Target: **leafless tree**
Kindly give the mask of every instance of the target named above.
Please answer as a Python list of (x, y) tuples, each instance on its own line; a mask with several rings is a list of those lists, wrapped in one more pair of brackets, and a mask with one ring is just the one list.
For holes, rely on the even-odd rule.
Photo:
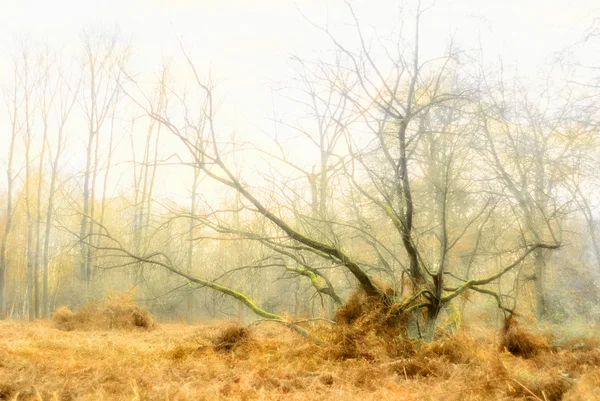
[(15, 153), (15, 148), (18, 135), (22, 129), (22, 123), (20, 119), (19, 110), (21, 103), (19, 97), (19, 64), (16, 60), (13, 65), (13, 87), (11, 91), (7, 90), (6, 97), (6, 102), (7, 110), (11, 120), (11, 125), (12, 129), (10, 143), (8, 148), (7, 179), (6, 224), (4, 230), (0, 252), (0, 318), (4, 319), (7, 315), (6, 288), (6, 273), (9, 266), (7, 257), (8, 245), (8, 240), (12, 230), (14, 209), (13, 204), (13, 190), (16, 177), (13, 169)]
[[(86, 95), (81, 98), (88, 124), (88, 139), (86, 149), (86, 165), (84, 175), (82, 216), (79, 237), (84, 238), (89, 235), (93, 236), (94, 232), (95, 200), (95, 184), (97, 179), (99, 150), (98, 145), (100, 132), (116, 101), (119, 87), (119, 73), (127, 56), (127, 47), (122, 48), (118, 32), (112, 34), (103, 32), (97, 34), (86, 32), (82, 38), (86, 69), (86, 75), (84, 84)], [(92, 279), (92, 262), (93, 256), (90, 249), (82, 243), (80, 250), (80, 275), (86, 291), (88, 290)]]
[[(51, 161), (50, 183), (48, 193), (43, 249), (42, 272), (43, 270), (42, 301), (42, 317), (48, 317), (50, 312), (50, 299), (49, 276), (50, 254), (50, 244), (53, 222), (54, 206), (55, 208), (54, 199), (57, 187), (58, 174), (60, 170), (60, 164), (61, 156), (64, 146), (64, 131), (70, 115), (76, 102), (79, 90), (79, 81), (75, 82), (66, 75), (59, 64), (58, 69), (54, 92), (54, 98), (52, 104), (56, 120), (56, 142), (53, 158), (52, 155), (52, 148), (48, 144)], [(45, 119), (45, 129), (47, 123)]]

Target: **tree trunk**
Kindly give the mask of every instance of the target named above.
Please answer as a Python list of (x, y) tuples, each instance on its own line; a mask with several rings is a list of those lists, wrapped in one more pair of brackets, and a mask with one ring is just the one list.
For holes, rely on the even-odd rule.
[(427, 342), (433, 341), (435, 333), (437, 326), (437, 322), (441, 308), (442, 307), (438, 304), (432, 307), (428, 310), (426, 326), (425, 327), (425, 331), (423, 335), (423, 339)]
[(27, 227), (26, 254), (27, 278), (27, 295), (26, 302), (28, 313), (28, 317), (31, 322), (35, 317), (34, 288), (34, 273), (33, 236), (34, 232), (33, 227), (33, 218), (31, 208), (31, 194), (30, 187), (31, 175), (30, 160), (31, 138), (30, 104), (30, 90), (28, 80), (29, 76), (27, 55), (24, 55), (24, 88), (25, 92), (24, 96), (26, 132), (24, 137), (25, 153), (25, 196)]
[(12, 134), (9, 149), (7, 171), (7, 206), (6, 204), (7, 219), (0, 249), (0, 319), (4, 319), (7, 315), (6, 306), (6, 273), (8, 265), (7, 254), (7, 250), (8, 240), (11, 232), (13, 219), (12, 201), (13, 185), (14, 179), (12, 169), (14, 154), (14, 150), (17, 134), (17, 89), (16, 85), (18, 68), (15, 64), (15, 90), (12, 101)]
[[(195, 219), (191, 218), (190, 217), (189, 224), (187, 252), (187, 265), (189, 275), (193, 274), (193, 258), (194, 248), (193, 244)], [(191, 216), (195, 215), (196, 205), (196, 198), (199, 175), (200, 171), (198, 168), (194, 168), (194, 176), (191, 196), (190, 215)], [(192, 325), (194, 318), (194, 292), (191, 288), (187, 296), (187, 323)]]
[(87, 293), (89, 284), (87, 275), (88, 269), (87, 265), (88, 259), (87, 254), (88, 248), (85, 243), (88, 232), (88, 220), (90, 191), (90, 181), (92, 157), (92, 150), (94, 143), (94, 132), (90, 126), (90, 132), (89, 132), (86, 157), (86, 167), (84, 180), (83, 199), (83, 209), (80, 230), (80, 277), (82, 281), (84, 293)]
[(546, 256), (545, 250), (539, 249), (534, 252), (535, 262), (535, 284), (536, 306), (536, 316), (538, 320), (544, 320), (547, 316), (547, 306), (545, 282)]
[(44, 107), (43, 114), (44, 132), (42, 142), (42, 148), (40, 156), (38, 175), (37, 198), (37, 208), (36, 231), (35, 256), (34, 278), (35, 284), (35, 313), (36, 317), (40, 317), (40, 295), (39, 282), (40, 260), (42, 256), (41, 246), (42, 244), (41, 234), (42, 208), (42, 189), (43, 165), (47, 139), (48, 123), (48, 108)]

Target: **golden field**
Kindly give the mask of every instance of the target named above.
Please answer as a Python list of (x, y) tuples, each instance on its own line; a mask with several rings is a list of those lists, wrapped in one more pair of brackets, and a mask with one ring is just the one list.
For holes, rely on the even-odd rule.
[(516, 315), (509, 315), (500, 330), (465, 324), (457, 333), (439, 332), (437, 340), (430, 343), (407, 339), (403, 334), (407, 321), (401, 315), (393, 315), (380, 299), (357, 292), (336, 312), (335, 322), (311, 321), (295, 322), (311, 333), (303, 336), (280, 322), (263, 321), (248, 325), (229, 321), (204, 321), (191, 326), (175, 322), (157, 322), (144, 307), (137, 305), (128, 294), (113, 294), (101, 302), (91, 303), (74, 312), (64, 307), (55, 311), (51, 320), (25, 321), (0, 321), (0, 400), (339, 400), (506, 400), (579, 401), (600, 399), (600, 338), (597, 328), (588, 325), (567, 335), (556, 326), (541, 328)]
[[(392, 347), (371, 334), (361, 338), (341, 329), (324, 326), (312, 328), (324, 341), (320, 346), (278, 323), (266, 322), (247, 328), (234, 323), (209, 321), (193, 325), (166, 322), (140, 327), (68, 327), (70, 331), (60, 330), (55, 316), (54, 321), (0, 321), (0, 400), (294, 400), (589, 400), (600, 399), (600, 350), (592, 338), (574, 339), (561, 347), (545, 345), (542, 337), (538, 335), (539, 347), (526, 357), (516, 356), (499, 348), (503, 332), (466, 327), (457, 334), (429, 344), (409, 342), (397, 343)], [(356, 354), (347, 353), (349, 346)]]

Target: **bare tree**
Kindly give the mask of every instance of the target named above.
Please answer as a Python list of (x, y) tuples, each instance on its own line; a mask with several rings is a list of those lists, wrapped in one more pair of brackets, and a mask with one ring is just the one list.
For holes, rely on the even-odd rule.
[(13, 191), (15, 178), (15, 173), (13, 170), (16, 140), (22, 128), (19, 113), (20, 103), (18, 95), (19, 91), (19, 63), (15, 61), (13, 67), (13, 86), (12, 91), (6, 93), (6, 102), (7, 110), (11, 120), (11, 125), (12, 129), (11, 134), (10, 144), (8, 148), (8, 160), (6, 172), (7, 180), (6, 223), (2, 239), (0, 251), (0, 319), (4, 319), (7, 315), (6, 286), (6, 273), (9, 265), (7, 257), (8, 243), (13, 224)]
[[(100, 131), (117, 98), (118, 89), (120, 84), (118, 74), (127, 55), (127, 51), (120, 49), (120, 45), (118, 32), (113, 34), (101, 33), (95, 35), (89, 32), (83, 34), (83, 41), (85, 61), (87, 72), (84, 84), (87, 90), (87, 95), (82, 98), (88, 126), (88, 139), (86, 149), (86, 165), (84, 174), (83, 193), (83, 205), (79, 239), (94, 234), (95, 194), (95, 185), (98, 168), (98, 144)], [(88, 291), (92, 280), (92, 262), (93, 256), (90, 249), (82, 243), (80, 250), (80, 275), (86, 291)]]
[(42, 316), (45, 317), (49, 316), (50, 310), (49, 268), (50, 260), (50, 242), (53, 222), (54, 206), (54, 198), (57, 188), (57, 183), (61, 157), (64, 146), (64, 131), (69, 117), (77, 99), (79, 88), (79, 81), (74, 84), (70, 79), (65, 76), (60, 65), (55, 89), (55, 93), (58, 99), (53, 102), (56, 118), (57, 127), (56, 138), (56, 146), (54, 156), (52, 159), (52, 150), (49, 145), (49, 151), (51, 160), (50, 186), (48, 192), (48, 197), (46, 214), (42, 268), (43, 272), (42, 299)]
[[(42, 62), (43, 66), (41, 74), (39, 89), (40, 107), (40, 111), (42, 122), (42, 138), (41, 151), (39, 155), (39, 160), (36, 210), (37, 214), (35, 221), (35, 259), (34, 272), (35, 294), (35, 316), (40, 318), (40, 297), (39, 282), (40, 264), (42, 256), (41, 245), (42, 247), (42, 240), (41, 236), (42, 232), (41, 226), (42, 222), (42, 200), (44, 169), (44, 160), (48, 138), (49, 122), (50, 113), (54, 100), (55, 92), (51, 86), (50, 77), (53, 61), (48, 48), (45, 49)], [(42, 293), (42, 310), (46, 305), (44, 296)], [(42, 287), (46, 287), (46, 296), (47, 294), (47, 282), (44, 281)]]
[[(261, 188), (254, 188), (229, 167), (226, 155), (222, 152), (213, 105), (214, 85), (203, 82), (189, 56), (184, 52), (198, 90), (205, 98), (199, 115), (205, 122), (205, 129), (190, 132), (190, 118), (179, 121), (172, 119), (167, 110), (162, 113), (154, 108), (148, 98), (141, 101), (130, 95), (137, 104), (178, 139), (189, 150), (184, 165), (192, 165), (214, 181), (234, 190), (243, 202), (243, 209), (250, 211), (270, 225), (259, 232), (237, 229), (224, 223), (222, 211), (188, 216), (221, 234), (254, 240), (303, 267), (295, 272), (320, 280), (315, 270), (307, 269), (306, 256), (316, 256), (349, 272), (367, 295), (380, 298), (391, 313), (408, 313), (414, 310), (413, 319), (419, 335), (429, 340), (433, 338), (440, 310), (466, 291), (476, 291), (493, 297), (501, 309), (508, 310), (498, 293), (486, 287), (521, 265), (531, 254), (540, 250), (558, 248), (558, 242), (547, 243), (536, 237), (510, 252), (511, 260), (496, 271), (476, 279), (454, 276), (455, 283), (447, 283), (449, 252), (463, 236), (465, 232), (477, 222), (485, 224), (491, 205), (489, 201), (472, 211), (452, 238), (449, 230), (451, 193), (465, 176), (461, 171), (466, 156), (459, 157), (458, 135), (444, 150), (435, 150), (436, 136), (453, 135), (452, 124), (461, 119), (450, 115), (463, 109), (466, 115), (472, 90), (457, 84), (459, 53), (451, 45), (444, 57), (421, 61), (419, 55), (419, 26), (423, 11), (417, 8), (412, 53), (401, 47), (394, 48), (395, 54), (386, 52), (387, 62), (382, 65), (377, 64), (352, 7), (347, 5), (361, 46), (355, 53), (343, 45), (328, 28), (319, 27), (348, 62), (330, 82), (332, 91), (342, 103), (325, 102), (325, 107), (350, 109), (358, 117), (342, 123), (333, 116), (330, 121), (338, 139), (343, 132), (346, 141), (348, 159), (345, 163), (348, 181), (363, 198), (371, 202), (395, 229), (408, 262), (400, 264), (410, 280), (412, 292), (402, 300), (395, 291), (389, 291), (375, 281), (369, 272), (371, 264), (343, 249), (350, 243), (343, 240), (337, 227), (366, 236), (392, 259), (400, 258), (377, 240), (377, 236), (356, 225), (335, 221), (322, 210), (312, 216), (325, 220), (335, 235), (319, 236), (317, 230), (306, 224), (299, 224), (286, 213), (287, 207), (259, 194)], [(410, 169), (421, 142), (429, 144), (430, 158), (429, 166), (433, 189), (438, 247), (439, 251), (434, 263), (427, 262), (415, 224), (417, 202), (413, 198), (413, 187), (420, 177)], [(152, 253), (143, 257), (122, 249), (125, 254), (166, 268), (192, 281), (232, 296), (244, 303), (261, 316), (278, 319), (252, 302), (245, 296), (212, 280), (202, 279), (183, 272), (161, 253)], [(419, 309), (426, 309), (425, 332), (420, 329)], [(184, 110), (188, 110), (185, 97), (174, 95)], [(276, 159), (290, 166), (290, 161), (283, 156)], [(323, 142), (322, 151), (330, 151)], [(319, 173), (326, 178), (326, 169)], [(319, 131), (323, 141), (325, 131)], [(324, 120), (316, 122), (323, 127)], [(377, 256), (383, 260), (381, 251)]]
[[(571, 200), (561, 200), (559, 193), (564, 181), (562, 180), (564, 168), (571, 162), (570, 154), (575, 142), (562, 140), (565, 130), (564, 121), (568, 120), (568, 113), (571, 106), (570, 100), (558, 108), (558, 94), (554, 94), (551, 87), (547, 86), (538, 98), (532, 98), (532, 93), (520, 87), (518, 82), (510, 86), (501, 79), (494, 88), (486, 78), (482, 77), (481, 81), (485, 92), (479, 107), (482, 123), (481, 131), (486, 142), (486, 159), (494, 174), (503, 185), (509, 197), (508, 201), (513, 202), (522, 226), (522, 241), (526, 243), (532, 241), (536, 242), (559, 243), (561, 222)], [(545, 276), (550, 255), (548, 249), (539, 249), (534, 252), (534, 277), (536, 300), (536, 313), (541, 320), (548, 315), (546, 280)], [(555, 101), (553, 106), (551, 99)]]
[(36, 316), (37, 304), (37, 286), (35, 270), (34, 225), (33, 207), (32, 203), (33, 199), (31, 184), (32, 179), (31, 175), (31, 152), (33, 137), (34, 114), (37, 106), (34, 97), (34, 90), (38, 84), (38, 79), (31, 63), (31, 59), (30, 52), (26, 45), (23, 45), (21, 52), (22, 69), (19, 78), (23, 93), (24, 113), (23, 117), (25, 128), (22, 135), (24, 144), (25, 151), (24, 170), (25, 168), (24, 190), (26, 214), (27, 218), (27, 243), (26, 247), (27, 273), (27, 307), (29, 320), (33, 320)]

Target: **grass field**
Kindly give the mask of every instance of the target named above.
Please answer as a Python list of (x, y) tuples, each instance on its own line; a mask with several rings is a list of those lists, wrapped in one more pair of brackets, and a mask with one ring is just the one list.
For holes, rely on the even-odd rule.
[(270, 322), (251, 328), (247, 337), (230, 346), (219, 346), (219, 338), (230, 324), (222, 322), (208, 322), (192, 326), (174, 323), (161, 323), (151, 330), (123, 330), (60, 331), (49, 321), (24, 322), (4, 321), (0, 323), (0, 400), (216, 400), (220, 399), (309, 400), (504, 400), (520, 399), (541, 400), (585, 400), (600, 399), (600, 349), (582, 345), (578, 350), (548, 349), (527, 360), (498, 350), (495, 337), (478, 338), (486, 333), (467, 334), (420, 346), (403, 357), (392, 357), (377, 350), (366, 350), (363, 356), (342, 359), (328, 346), (317, 346), (286, 328)]
[(472, 328), (432, 344), (404, 343), (405, 349), (392, 352), (374, 338), (361, 340), (355, 355), (342, 353), (345, 340), (328, 332), (324, 327), (316, 330), (329, 341), (319, 346), (278, 323), (265, 323), (245, 329), (227, 322), (206, 322), (191, 326), (177, 323), (160, 323), (147, 328), (59, 330), (52, 321), (0, 321), (0, 400), (217, 400), (221, 399), (262, 400), (559, 400), (600, 400), (600, 351), (591, 339), (577, 339), (562, 347), (543, 347), (525, 358), (499, 350), (500, 334), (494, 331)]

